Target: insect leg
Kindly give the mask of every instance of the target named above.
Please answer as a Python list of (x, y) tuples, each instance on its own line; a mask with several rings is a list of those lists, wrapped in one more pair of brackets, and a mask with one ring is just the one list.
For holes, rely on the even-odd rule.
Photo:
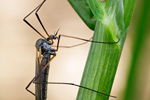
[[(51, 56), (51, 59), (49, 61), (41, 71), (38, 75), (33, 78), (26, 87), (25, 89), (29, 92), (35, 96), (35, 94), (31, 91), (28, 89), (31, 84), (32, 83), (36, 83), (36, 81), (42, 73), (43, 71), (44, 73), (44, 71), (52, 60), (53, 60), (55, 56), (54, 54), (52, 58)], [(37, 59), (38, 63), (39, 64), (41, 63), (39, 63), (40, 59), (40, 56), (38, 56), (37, 55), (38, 55), (37, 53), (37, 49), (36, 52), (36, 57), (37, 56), (36, 58), (39, 58)], [(40, 51), (40, 50), (39, 49), (39, 51)], [(39, 54), (40, 55), (40, 52)], [(40, 66), (41, 65), (39, 65), (39, 66)]]
[(26, 87), (25, 89), (29, 92), (35, 96), (35, 94), (31, 91), (28, 89), (31, 84), (32, 84), (35, 79), (35, 76), (29, 83)]
[[(75, 47), (88, 43), (88, 41), (87, 41), (77, 44), (70, 46), (59, 46), (60, 36), (62, 35), (59, 35), (58, 42), (57, 41), (57, 46), (56, 45), (52, 45), (52, 47), (56, 47), (59, 48), (57, 47), (63, 48), (70, 48)], [(93, 38), (91, 37), (89, 40), (91, 40)]]
[(72, 38), (84, 41), (90, 42), (97, 43), (110, 44), (114, 44), (119, 42), (120, 40), (120, 39), (116, 42), (104, 42), (94, 41), (90, 40), (77, 37), (65, 35), (59, 34), (64, 37)]
[(44, 0), (41, 4), (37, 9), (35, 13), (36, 16), (39, 22), (46, 34), (50, 39), (52, 42), (53, 45), (53, 41), (46, 30), (38, 14), (38, 12), (45, 2), (47, 0)]
[(59, 82), (37, 82), (34, 84), (59, 84), (66, 85), (70, 85), (82, 88), (95, 92), (100, 94), (105, 95), (110, 97), (117, 98), (116, 96), (109, 95), (95, 90), (89, 88), (79, 85), (73, 83), (69, 83)]
[[(120, 39), (116, 42), (102, 42), (96, 41), (92, 41), (92, 37), (89, 39), (85, 39), (77, 37), (65, 35), (63, 35), (62, 34), (58, 36), (58, 40), (57, 45), (52, 45), (52, 47), (57, 47), (57, 51), (58, 49), (58, 47), (63, 48), (70, 48), (78, 46), (85, 44), (89, 42), (99, 43), (108, 44), (115, 44), (119, 42), (120, 40)], [(70, 46), (59, 46), (59, 43), (61, 36), (71, 38), (80, 40), (85, 41), (85, 42), (74, 45)]]
[(56, 57), (55, 56), (54, 54), (53, 57), (51, 57), (49, 61), (41, 71), (36, 77), (35, 75), (35, 81), (34, 79), (33, 83), (36, 83), (36, 81), (38, 78), (42, 73), (43, 71), (44, 73), (44, 71), (52, 60)]
[(30, 16), (34, 11), (40, 7), (42, 3), (39, 5), (27, 15), (24, 17), (23, 21), (28, 25), (35, 31), (42, 37), (45, 38), (39, 31), (26, 20), (26, 18)]
[[(25, 89), (29, 92), (35, 96), (35, 93), (34, 93), (28, 89), (31, 84), (32, 84), (36, 77), (34, 77), (29, 83), (26, 87)], [(40, 67), (41, 54), (39, 53), (39, 54), (38, 56), (38, 51), (36, 49), (36, 62), (37, 60), (36, 64), (37, 62)], [(39, 52), (40, 52), (41, 52), (41, 48), (40, 47)]]

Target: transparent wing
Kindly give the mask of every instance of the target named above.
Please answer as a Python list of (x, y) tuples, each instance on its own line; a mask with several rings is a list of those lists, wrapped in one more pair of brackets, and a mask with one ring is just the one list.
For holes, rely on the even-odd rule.
[[(35, 72), (35, 76), (39, 75), (40, 71), (41, 73), (41, 48), (40, 48), (38, 53), (37, 48), (36, 51), (36, 65)], [(35, 94), (36, 98), (41, 98), (40, 95), (41, 97), (40, 92), (41, 94), (41, 88), (40, 90), (41, 84), (35, 84)], [(40, 82), (40, 75), (39, 78), (38, 78), (34, 81), (39, 82)]]

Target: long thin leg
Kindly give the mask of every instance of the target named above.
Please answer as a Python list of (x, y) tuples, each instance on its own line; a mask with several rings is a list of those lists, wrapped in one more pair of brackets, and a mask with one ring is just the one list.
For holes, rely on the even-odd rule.
[(35, 76), (29, 83), (26, 87), (25, 89), (29, 92), (35, 96), (35, 94), (31, 91), (28, 89), (31, 84), (32, 84), (35, 79)]
[[(47, 67), (50, 62), (52, 61), (55, 56), (53, 56), (50, 61), (49, 61), (38, 75), (33, 78), (27, 87), (28, 89), (29, 86), (32, 82), (36, 84), (59, 84), (70, 85), (80, 87), (94, 92), (104, 95), (111, 97), (116, 98), (116, 96), (109, 95), (95, 90), (82, 86), (72, 83), (56, 82), (36, 82), (36, 81), (38, 78)], [(27, 91), (29, 91), (31, 94), (36, 95), (34, 93), (27, 89)]]
[[(116, 42), (104, 42), (94, 41), (90, 40), (92, 39), (92, 37), (89, 39), (85, 39), (77, 37), (65, 35), (63, 35), (62, 34), (58, 36), (58, 40), (57, 45), (52, 45), (52, 47), (57, 47), (56, 51), (57, 49), (58, 51), (58, 47), (63, 48), (70, 48), (79, 46), (85, 44), (89, 42), (99, 43), (108, 44), (114, 44), (119, 42), (120, 40), (120, 39)], [(61, 36), (70, 38), (79, 39), (77, 40), (87, 41), (85, 42), (74, 45), (70, 46), (59, 46), (59, 43)]]
[[(52, 60), (54, 59), (55, 55), (52, 56), (54, 57), (51, 57), (49, 61), (41, 71), (38, 75), (33, 78), (26, 87), (25, 89), (29, 92), (35, 96), (35, 94), (31, 91), (28, 89), (31, 84), (32, 83), (36, 83), (36, 81), (38, 78), (42, 73), (43, 71), (44, 73), (44, 71)], [(35, 57), (38, 58), (37, 60), (39, 61), (39, 57)], [(40, 51), (39, 53), (41, 53)], [(37, 54), (36, 53), (36, 55), (37, 55)]]
[(28, 89), (28, 88), (32, 82), (36, 84), (59, 84), (70, 85), (80, 87), (94, 92), (105, 95), (111, 97), (116, 98), (116, 96), (109, 95), (95, 90), (82, 86), (72, 83), (56, 82), (36, 82), (36, 81), (38, 78), (47, 67), (50, 62), (52, 61), (55, 56), (53, 56), (50, 61), (49, 61), (38, 75), (33, 78), (26, 88), (27, 91), (34, 95), (36, 95), (34, 93), (29, 90)]
[(42, 73), (43, 71), (44, 73), (44, 71), (52, 60), (54, 59), (55, 55), (52, 56), (54, 57), (51, 57), (49, 61), (41, 71), (36, 77), (35, 75), (35, 80), (33, 82), (34, 84), (35, 82)]
[(111, 97), (116, 98), (118, 97), (110, 95), (94, 90), (89, 88), (79, 85), (73, 83), (69, 83), (59, 82), (35, 82), (35, 84), (57, 84), (70, 85), (83, 88), (97, 93)]
[(26, 19), (27, 17), (31, 15), (34, 11), (40, 7), (42, 3), (40, 4), (33, 10), (27, 15), (24, 17), (23, 21), (28, 25), (35, 31), (42, 37), (45, 38), (40, 32), (29, 23)]
[(60, 34), (60, 36), (71, 38), (72, 38), (85, 41), (90, 42), (97, 43), (110, 44), (114, 44), (119, 42), (120, 40), (120, 39), (116, 42), (102, 42), (89, 40), (77, 37), (65, 35)]
[[(57, 47), (64, 48), (71, 48), (75, 47), (88, 43), (88, 41), (77, 44), (70, 46), (60, 46), (58, 45), (59, 43), (60, 39), (58, 39), (57, 45), (51, 45), (53, 46), (51, 47), (55, 47), (59, 48)], [(89, 40), (91, 40), (93, 38), (91, 37)]]
[(52, 42), (53, 45), (53, 41), (46, 30), (38, 14), (38, 12), (45, 2), (47, 0), (44, 0), (41, 4), (37, 9), (35, 13), (36, 16), (40, 24), (45, 32)]
[(57, 46), (56, 51), (58, 51), (60, 41), (60, 37), (62, 36), (59, 35), (57, 43), (57, 44), (56, 48)]
[[(29, 90), (28, 89), (28, 88), (32, 82), (36, 84), (59, 84), (70, 85), (80, 87), (94, 92), (105, 95), (111, 97), (116, 98), (116, 96), (109, 95), (95, 90), (82, 86), (72, 83), (56, 82), (36, 82), (36, 81), (38, 78), (42, 73), (43, 71), (44, 73), (44, 71), (47, 67), (49, 63), (53, 60), (55, 56), (54, 56), (52, 57), (51, 58), (49, 62), (48, 62), (38, 75), (33, 78), (29, 84), (26, 89), (27, 89), (27, 92), (28, 90), (31, 94), (36, 95), (34, 93)], [(57, 48), (59, 46), (59, 42), (58, 41), (58, 45)], [(41, 53), (40, 50), (39, 53)], [(38, 58), (39, 58), (39, 57), (38, 56)]]
[[(39, 50), (39, 54), (38, 56), (38, 52), (36, 48), (36, 62), (38, 65), (39, 66), (40, 66), (41, 54), (41, 47)], [(35, 96), (35, 93), (34, 93), (28, 89), (31, 84), (32, 84), (36, 77), (34, 77), (29, 83), (26, 87), (25, 89), (29, 92)]]

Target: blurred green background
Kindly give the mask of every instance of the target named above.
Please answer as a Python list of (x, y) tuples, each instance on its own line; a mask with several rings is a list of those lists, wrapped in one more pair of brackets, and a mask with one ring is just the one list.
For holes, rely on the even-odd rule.
[(150, 57), (150, 28), (149, 30), (150, 26), (150, 1), (148, 0), (137, 0), (137, 3), (134, 15), (133, 16), (131, 25), (130, 30), (131, 34), (127, 34), (131, 37), (132, 41), (131, 54), (131, 58), (128, 72), (127, 76), (127, 80), (125, 88), (124, 96), (124, 100), (150, 100), (150, 96), (148, 95), (150, 92), (150, 65), (149, 61)]
[[(43, 1), (39, 0), (1, 0), (0, 3), (0, 67), (0, 81), (1, 79), (0, 88), (1, 88), (0, 95), (0, 100), (33, 100), (35, 96), (33, 96), (26, 91), (25, 88), (28, 83), (34, 75), (35, 69), (35, 47), (34, 47), (36, 40), (41, 37), (35, 33), (31, 28), (26, 25), (23, 21), (24, 16), (26, 15), (40, 3)], [(150, 100), (150, 61), (149, 62), (150, 56), (150, 19), (150, 1), (146, 0), (137, 0), (135, 11), (131, 22), (127, 37), (125, 43), (113, 86), (111, 94), (117, 96), (118, 99), (110, 98), (110, 100)], [(59, 28), (60, 28), (60, 34), (70, 35), (89, 39), (92, 36), (93, 32), (89, 29), (85, 25), (67, 1), (68, 0), (47, 0), (46, 2), (40, 11), (39, 14), (48, 32), (51, 34)], [(84, 67), (90, 44), (87, 44), (82, 46), (74, 48), (68, 49), (62, 49), (60, 48), (56, 58), (51, 64), (51, 69), (50, 74), (49, 81), (72, 82), (75, 83), (80, 84), (80, 81)], [(58, 85), (49, 85), (48, 92), (48, 100), (75, 100), (77, 94), (78, 88), (70, 86)], [(27, 19), (40, 31), (44, 33), (37, 20), (34, 14)], [(61, 40), (61, 45), (71, 45), (82, 42), (80, 41), (63, 38)], [(34, 91), (34, 85), (32, 85), (30, 89)]]

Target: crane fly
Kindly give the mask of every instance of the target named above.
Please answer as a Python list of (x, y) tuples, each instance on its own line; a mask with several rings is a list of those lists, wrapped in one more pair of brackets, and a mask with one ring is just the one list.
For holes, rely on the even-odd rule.
[[(93, 38), (88, 39), (84, 39), (72, 36), (69, 36), (61, 34), (58, 35), (59, 28), (56, 33), (49, 35), (44, 26), (38, 14), (38, 12), (42, 6), (45, 2), (47, 0), (43, 0), (43, 2), (41, 3), (27, 15), (24, 17), (23, 21), (28, 25), (37, 33), (42, 37), (42, 39), (38, 39), (35, 46), (36, 48), (36, 74), (35, 76), (29, 83), (26, 87), (26, 90), (32, 94), (36, 97), (36, 100), (46, 100), (47, 96), (47, 84), (59, 84), (70, 85), (80, 87), (97, 93), (111, 97), (116, 98), (116, 96), (109, 95), (92, 89), (79, 85), (73, 83), (57, 82), (48, 82), (49, 65), (52, 60), (56, 57), (56, 52), (57, 52), (59, 47), (65, 48), (69, 48), (78, 46), (84, 44), (88, 42), (100, 43), (107, 44), (114, 44), (119, 42), (121, 40), (119, 40), (116, 42), (102, 42), (94, 41), (90, 40)], [(47, 36), (47, 38), (42, 35), (37, 29), (26, 20), (34, 11), (35, 13), (35, 14), (40, 24)], [(85, 42), (75, 45), (71, 46), (59, 46), (59, 44), (61, 36), (65, 37), (72, 38), (80, 40), (85, 41)], [(29, 87), (32, 83), (35, 83), (35, 89), (36, 87), (35, 93), (34, 93), (28, 89)], [(54, 42), (54, 40), (58, 40), (57, 41), (56, 49), (55, 49), (50, 46), (53, 46)]]

